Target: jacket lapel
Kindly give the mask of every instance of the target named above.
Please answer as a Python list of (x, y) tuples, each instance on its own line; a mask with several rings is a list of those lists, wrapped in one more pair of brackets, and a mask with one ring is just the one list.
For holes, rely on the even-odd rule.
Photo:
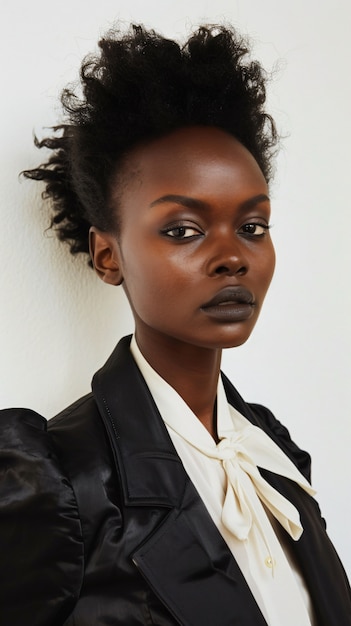
[(146, 384), (129, 351), (130, 337), (122, 339), (104, 367), (95, 374), (92, 385), (94, 395), (110, 439), (120, 476), (125, 505), (155, 505), (171, 507), (179, 506), (185, 488), (186, 476), (180, 460), (173, 446), (161, 417)]
[(236, 563), (199, 497), (191, 482), (188, 481), (180, 509), (173, 509), (163, 523), (134, 553), (133, 560), (156, 593), (162, 600), (179, 623), (185, 626), (202, 626), (206, 624), (219, 624), (223, 626), (253, 626), (267, 626), (265, 621)]
[[(144, 535), (137, 537), (132, 559), (154, 591), (179, 623), (185, 626), (201, 626), (205, 623), (218, 623), (222, 626), (267, 626), (239, 568), (183, 467), (152, 397), (130, 353), (130, 337), (122, 339), (106, 364), (93, 378), (93, 393), (106, 428), (119, 472), (125, 507), (160, 507), (164, 514), (156, 519), (151, 529), (147, 525)], [(169, 508), (169, 514), (164, 515), (165, 508)]]

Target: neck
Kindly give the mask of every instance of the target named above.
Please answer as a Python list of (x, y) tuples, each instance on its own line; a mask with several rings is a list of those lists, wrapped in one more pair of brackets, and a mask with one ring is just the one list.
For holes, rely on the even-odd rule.
[(220, 370), (221, 350), (203, 348), (180, 342), (170, 338), (153, 338), (152, 343), (142, 334), (136, 333), (136, 339), (140, 350), (153, 369), (170, 385), (175, 389), (214, 438), (217, 439), (216, 418), (216, 401), (218, 378)]

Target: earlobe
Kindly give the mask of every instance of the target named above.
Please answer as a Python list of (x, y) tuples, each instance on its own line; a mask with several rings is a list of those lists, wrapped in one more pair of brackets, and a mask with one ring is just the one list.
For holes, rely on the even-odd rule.
[(100, 278), (105, 282), (112, 285), (120, 285), (123, 281), (123, 276), (120, 261), (120, 252), (118, 242), (116, 236), (100, 230), (93, 226), (89, 230), (89, 246), (92, 262), (95, 269)]

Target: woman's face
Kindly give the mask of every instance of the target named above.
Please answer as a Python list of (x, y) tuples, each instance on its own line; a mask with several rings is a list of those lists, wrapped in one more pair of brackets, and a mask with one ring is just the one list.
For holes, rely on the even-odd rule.
[(129, 156), (126, 173), (131, 175), (120, 200), (121, 222), (120, 236), (114, 239), (114, 254), (118, 261), (119, 274), (134, 314), (137, 338), (141, 346), (144, 341), (183, 343), (210, 349), (238, 346), (247, 340), (255, 324), (274, 271), (275, 255), (269, 232), (270, 206), (265, 178), (252, 155), (233, 137), (220, 129), (209, 127), (193, 127), (179, 129), (144, 146), (137, 147)]

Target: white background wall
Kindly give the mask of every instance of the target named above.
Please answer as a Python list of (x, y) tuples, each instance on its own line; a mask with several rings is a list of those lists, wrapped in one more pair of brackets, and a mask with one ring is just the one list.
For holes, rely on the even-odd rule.
[(18, 180), (18, 171), (36, 165), (43, 156), (32, 147), (32, 132), (54, 124), (59, 114), (57, 95), (61, 88), (76, 76), (81, 57), (94, 48), (98, 37), (118, 18), (143, 23), (177, 38), (199, 23), (229, 21), (251, 35), (256, 55), (269, 70), (277, 63), (279, 70), (270, 89), (270, 108), (286, 138), (278, 162), (278, 170), (273, 188), (273, 234), (278, 258), (276, 276), (257, 328), (246, 346), (225, 353), (224, 368), (247, 400), (265, 402), (290, 430), (295, 440), (313, 454), (313, 480), (330, 533), (350, 575), (351, 571), (351, 543), (349, 531), (351, 509), (349, 480), (351, 467), (350, 380), (351, 368), (350, 295), (351, 245), (350, 181), (351, 111), (350, 68), (351, 42), (349, 34), (351, 12), (349, 0), (215, 0), (147, 0), (100, 0), (91, 4), (85, 0), (62, 0), (57, 4), (41, 0), (14, 0), (0, 8), (1, 80), (0, 112), (1, 140), (1, 217), (0, 406), (28, 405), (49, 417), (89, 389), (91, 374), (101, 365), (121, 335), (132, 330), (131, 316), (121, 291), (100, 283), (83, 261), (72, 259), (51, 235), (43, 236), (48, 219), (35, 184)]

